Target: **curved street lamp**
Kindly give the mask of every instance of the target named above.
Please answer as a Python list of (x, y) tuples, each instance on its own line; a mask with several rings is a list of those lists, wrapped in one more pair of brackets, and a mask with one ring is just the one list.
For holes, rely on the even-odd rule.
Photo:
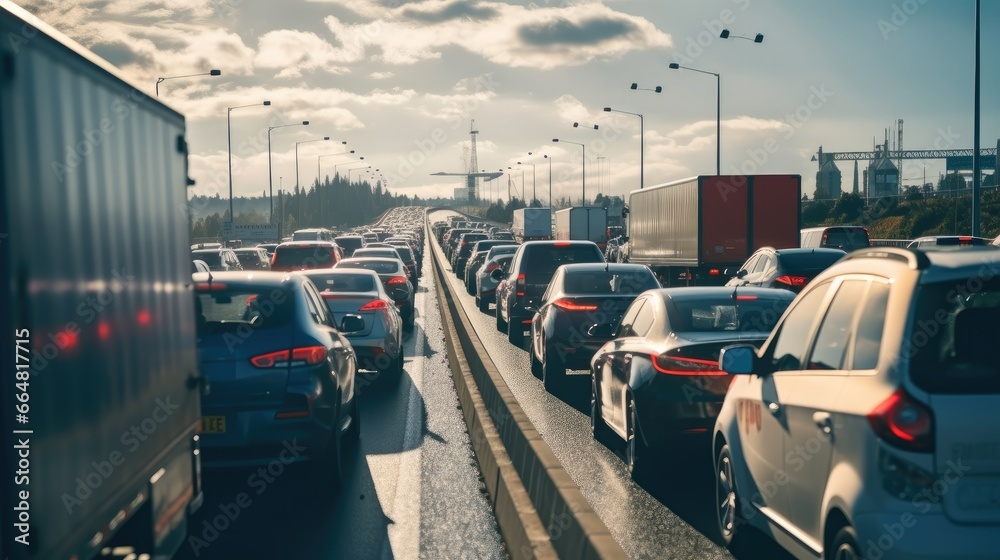
[(669, 63), (669, 69), (684, 69), (715, 76), (717, 80), (717, 166), (716, 175), (721, 175), (721, 79), (718, 73), (711, 72), (683, 66), (681, 66), (677, 63)]
[(271, 140), (271, 131), (275, 129), (294, 126), (308, 126), (310, 121), (306, 120), (299, 123), (295, 123), (272, 126), (268, 127), (268, 160), (269, 182), (269, 192), (270, 206), (269, 223), (273, 223), (273, 186)]
[[(583, 206), (586, 206), (586, 196), (585, 177), (586, 179), (585, 170), (585, 164), (586, 160), (585, 153), (585, 144), (576, 142), (561, 140), (558, 138), (554, 138), (551, 142), (556, 143), (561, 142), (573, 144), (581, 146), (582, 150), (582, 184)], [(594, 125), (594, 128), (597, 129), (597, 125)], [(579, 123), (574, 123), (575, 127)]]
[(605, 107), (603, 112), (612, 112), (632, 115), (639, 117), (640, 123), (640, 189), (644, 189), (644, 132), (643, 115), (639, 113), (617, 110), (610, 107)]
[(233, 188), (232, 165), (231, 136), (231, 112), (236, 109), (251, 107), (266, 106), (270, 106), (271, 102), (266, 100), (261, 103), (257, 103), (232, 107), (227, 107), (227, 146), (228, 158), (229, 180), (229, 197), (230, 223), (235, 223), (233, 208)]
[(297, 206), (296, 213), (297, 215), (296, 220), (301, 226), (301, 199), (303, 194), (300, 190), (299, 179), (298, 147), (300, 144), (321, 141), (327, 141), (331, 138), (328, 135), (323, 137), (310, 140), (300, 141), (295, 143), (295, 164), (296, 178)]
[(732, 38), (736, 39), (737, 38), (746, 40), (751, 41), (754, 43), (762, 43), (765, 35), (758, 33), (752, 38), (740, 35), (732, 35), (728, 29), (723, 29), (720, 34), (720, 38), (725, 39)]
[(158, 77), (155, 86), (156, 95), (158, 98), (158, 88), (160, 83), (167, 80), (200, 76), (220, 76), (222, 71), (217, 69), (213, 69), (208, 72), (185, 75), (178, 76), (162, 77)]

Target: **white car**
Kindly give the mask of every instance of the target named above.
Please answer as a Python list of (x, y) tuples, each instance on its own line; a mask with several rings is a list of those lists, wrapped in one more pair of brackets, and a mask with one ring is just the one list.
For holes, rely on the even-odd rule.
[(736, 376), (728, 391), (714, 431), (715, 501), (721, 540), (731, 545), (749, 523), (801, 559), (1000, 559), (1000, 360), (994, 346), (1000, 339), (1000, 251), (987, 247), (948, 252), (879, 247), (852, 252), (815, 278), (792, 303), (759, 351), (748, 345), (726, 346), (719, 359), (723, 370)]

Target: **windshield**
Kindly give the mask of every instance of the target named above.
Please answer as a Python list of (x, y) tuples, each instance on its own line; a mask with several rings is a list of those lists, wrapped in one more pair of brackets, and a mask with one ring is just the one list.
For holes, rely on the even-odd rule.
[[(1000, 279), (985, 281), (975, 278), (971, 281), (934, 283), (921, 287), (918, 293), (912, 331), (904, 342), (904, 348), (909, 356), (913, 381), (921, 388), (932, 393), (973, 394), (1000, 393), (1000, 362), (996, 358), (993, 346), (1000, 338)], [(982, 287), (978, 290), (970, 290), (977, 285)]]
[(319, 291), (342, 292), (369, 292), (376, 291), (375, 280), (370, 274), (348, 274), (308, 274), (307, 277), (312, 281)]
[(734, 331), (757, 332), (770, 332), (795, 296), (789, 292), (788, 298), (762, 298), (735, 302), (729, 294), (714, 298), (690, 299), (671, 298), (668, 307), (668, 316), (671, 329), (676, 332), (723, 332)]
[(638, 294), (650, 289), (660, 288), (659, 282), (648, 268), (626, 271), (581, 271), (567, 272), (563, 280), (565, 293), (570, 294), (602, 295), (623, 294)]
[(533, 277), (532, 282), (536, 283), (542, 281), (535, 278), (550, 279), (558, 267), (565, 264), (604, 262), (603, 257), (596, 245), (588, 245), (582, 244), (574, 245), (541, 244), (524, 249), (527, 253), (522, 271)]
[(193, 252), (191, 255), (192, 260), (202, 260), (210, 267), (217, 267), (221, 265), (221, 253), (217, 251), (215, 252)]
[(369, 260), (371, 261), (359, 261), (349, 262), (345, 261), (337, 265), (337, 269), (346, 268), (360, 268), (374, 271), (378, 274), (395, 274), (400, 272), (399, 268), (401, 264), (397, 261)]
[(295, 298), (293, 293), (283, 288), (265, 287), (256, 288), (243, 286), (231, 288), (219, 283), (204, 283), (198, 285), (195, 307), (196, 311), (197, 331), (201, 333), (250, 327), (255, 330), (283, 327), (291, 323), (295, 313)]

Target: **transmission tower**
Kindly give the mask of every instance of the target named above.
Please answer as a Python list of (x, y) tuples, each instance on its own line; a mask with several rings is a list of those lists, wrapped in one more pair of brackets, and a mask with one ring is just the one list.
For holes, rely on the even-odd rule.
[(471, 147), (470, 161), (468, 171), (468, 177), (469, 197), (470, 201), (476, 201), (479, 199), (478, 194), (478, 183), (479, 177), (476, 175), (480, 172), (478, 164), (477, 151), (477, 135), (479, 131), (475, 129), (475, 122), (473, 118), (470, 125)]

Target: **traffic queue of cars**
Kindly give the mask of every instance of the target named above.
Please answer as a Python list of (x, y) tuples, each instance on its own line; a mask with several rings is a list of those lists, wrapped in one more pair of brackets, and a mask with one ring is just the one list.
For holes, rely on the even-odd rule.
[[(323, 495), (337, 492), (343, 483), (345, 458), (360, 437), (359, 388), (379, 379), (397, 383), (404, 372), (404, 331), (413, 330), (415, 314), (415, 289), (409, 278), (417, 271), (415, 262), (403, 263), (401, 250), (413, 261), (412, 247), (422, 247), (422, 207), (390, 210), (380, 224), (405, 240), (406, 246), (390, 245), (380, 248), (363, 248), (363, 242), (351, 246), (351, 257), (346, 258), (328, 230), (303, 230), (301, 239), (276, 244), (269, 264), (262, 248), (226, 249), (220, 246), (192, 248), (192, 257), (207, 264), (208, 270), (192, 274), (196, 294), (195, 310), (201, 371), (208, 388), (202, 397), (201, 450), (204, 467), (265, 465), (279, 458), (283, 463), (301, 462)], [(239, 253), (247, 253), (246, 265), (240, 270)], [(351, 235), (345, 245), (364, 239), (359, 235)], [(297, 442), (294, 450), (286, 442)], [(374, 257), (364, 251), (377, 251)]]
[(591, 424), (595, 440), (620, 453), (632, 477), (641, 482), (685, 456), (673, 451), (691, 442), (712, 458), (716, 492), (706, 498), (716, 513), (717, 540), (730, 547), (745, 538), (752, 527), (799, 558), (996, 558), (994, 539), (1000, 528), (1000, 440), (987, 416), (1000, 406), (1000, 364), (990, 346), (1000, 338), (1000, 253), (996, 246), (958, 238), (920, 240), (910, 249), (861, 245), (858, 249), (830, 241), (855, 232), (818, 230), (803, 249), (758, 249), (723, 287), (662, 288), (648, 267), (632, 264), (609, 264), (593, 242), (531, 241), (518, 246), (495, 246), (480, 258), (474, 246), (462, 272), (461, 242), (484, 234), (481, 224), (435, 224), (442, 246), (481, 311), (495, 314), (497, 328), (518, 348), (527, 332), (531, 372), (556, 396), (576, 370), (587, 370), (590, 378)]

